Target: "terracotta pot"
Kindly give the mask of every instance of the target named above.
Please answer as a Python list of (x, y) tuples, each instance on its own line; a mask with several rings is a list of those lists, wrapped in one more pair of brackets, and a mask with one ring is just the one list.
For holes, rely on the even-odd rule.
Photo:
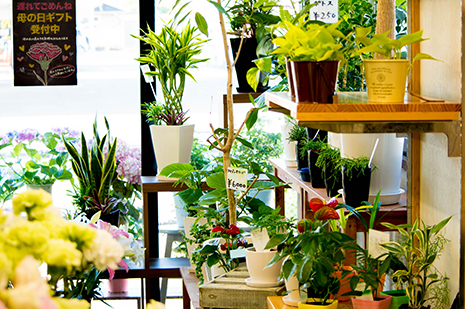
[(109, 292), (112, 293), (124, 293), (128, 291), (128, 289), (129, 279), (111, 279), (113, 280), (109, 280)]
[(294, 86), (296, 98), (296, 102), (301, 103), (333, 103), (333, 94), (334, 96), (337, 78), (339, 61), (323, 61), (319, 62), (315, 61), (291, 61), (291, 67), (294, 80)]
[(352, 304), (354, 309), (389, 309), (391, 303), (392, 297), (387, 295), (379, 295), (379, 300), (368, 300), (362, 299), (352, 298)]
[(298, 306), (299, 309), (337, 309), (338, 305), (338, 301), (336, 300), (335, 300), (330, 304), (326, 305), (322, 305), (318, 303), (318, 299), (307, 298), (307, 303), (299, 303)]
[[(354, 273), (353, 268), (350, 266), (343, 266), (343, 270), (351, 271), (352, 273), (349, 274), (340, 280), (340, 289), (338, 293), (334, 296), (331, 296), (340, 301), (347, 301), (351, 298), (347, 296), (340, 296), (351, 291), (350, 284), (350, 279), (353, 277)], [(337, 278), (341, 278), (342, 275), (342, 271), (336, 271), (336, 274)]]

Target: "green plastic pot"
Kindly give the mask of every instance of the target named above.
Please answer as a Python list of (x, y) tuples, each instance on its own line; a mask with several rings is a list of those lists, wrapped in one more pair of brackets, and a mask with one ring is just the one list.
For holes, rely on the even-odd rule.
[(400, 308), (401, 305), (409, 303), (409, 299), (407, 295), (405, 290), (392, 290), (388, 291), (384, 291), (380, 294), (392, 296), (391, 305), (390, 304), (390, 309), (396, 309)]

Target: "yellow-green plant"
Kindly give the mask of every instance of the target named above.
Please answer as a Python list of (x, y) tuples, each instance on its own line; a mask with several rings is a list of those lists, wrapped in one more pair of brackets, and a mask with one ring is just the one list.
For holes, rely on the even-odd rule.
[[(164, 105), (160, 102), (148, 103), (145, 110), (148, 119), (157, 122), (158, 119), (168, 125), (182, 125), (188, 118), (183, 110), (182, 103), (185, 85), (186, 76), (195, 79), (189, 70), (197, 68), (197, 64), (207, 61), (208, 58), (201, 59), (196, 57), (201, 51), (201, 46), (205, 44), (208, 40), (203, 40), (199, 38), (200, 33), (197, 27), (193, 26), (188, 22), (179, 32), (179, 23), (174, 20), (162, 27), (160, 34), (153, 32), (147, 25), (147, 32), (142, 31), (144, 36), (132, 36), (146, 43), (150, 48), (146, 54), (136, 59), (138, 62), (151, 64), (155, 70), (146, 73), (146, 75), (155, 76), (159, 80), (164, 99)], [(150, 108), (154, 103), (158, 108)]]

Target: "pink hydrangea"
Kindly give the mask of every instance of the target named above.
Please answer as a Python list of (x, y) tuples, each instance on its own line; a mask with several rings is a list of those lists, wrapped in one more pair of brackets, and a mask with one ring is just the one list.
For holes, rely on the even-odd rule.
[(118, 140), (116, 153), (115, 158), (118, 163), (117, 170), (116, 170), (118, 175), (124, 178), (129, 182), (133, 184), (141, 184), (141, 152), (140, 147), (132, 147), (122, 140)]

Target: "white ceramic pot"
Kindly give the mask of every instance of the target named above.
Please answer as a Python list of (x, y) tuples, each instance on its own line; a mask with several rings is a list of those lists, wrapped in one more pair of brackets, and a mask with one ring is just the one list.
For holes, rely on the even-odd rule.
[[(153, 145), (159, 174), (162, 169), (166, 166), (173, 163), (189, 163), (192, 149), (193, 142), (194, 124), (186, 124), (179, 126), (161, 126), (151, 125), (150, 127)], [(158, 176), (158, 180), (166, 180), (171, 179), (163, 176)]]
[(247, 267), (250, 277), (246, 280), (246, 284), (250, 286), (259, 287), (271, 287), (279, 285), (279, 276), (281, 272), (282, 260), (276, 263), (270, 267), (266, 267), (269, 262), (275, 255), (276, 251), (256, 252), (254, 247), (246, 249), (246, 261)]
[(285, 296), (283, 298), (283, 302), (287, 305), (289, 306), (298, 307), (298, 303), (301, 301), (299, 287), (299, 283), (294, 273), (289, 279), (289, 280), (284, 279), (286, 289), (289, 293)]
[(289, 123), (286, 124), (281, 126), (282, 140), (284, 151), (284, 160), (287, 167), (297, 167), (296, 158), (295, 144), (292, 142), (288, 141), (289, 133), (290, 129), (292, 128), (293, 124)]
[(177, 194), (173, 194), (174, 203), (175, 209), (176, 218), (177, 222), (177, 226), (180, 228), (184, 228), (184, 219), (187, 215), (187, 211), (184, 208), (184, 204), (185, 204)]

